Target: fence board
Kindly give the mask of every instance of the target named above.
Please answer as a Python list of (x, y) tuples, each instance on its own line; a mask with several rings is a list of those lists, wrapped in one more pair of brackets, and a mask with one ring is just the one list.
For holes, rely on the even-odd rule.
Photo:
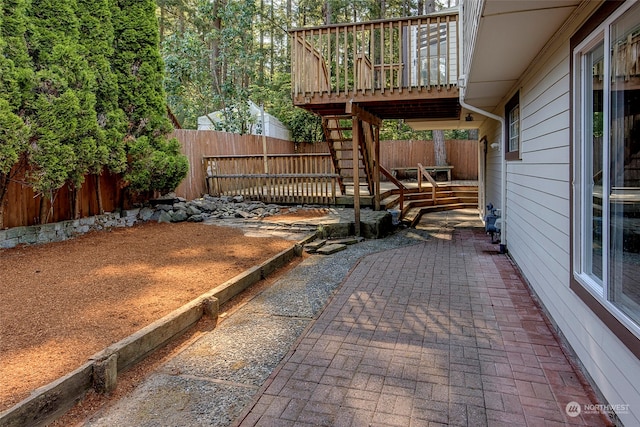
[[(189, 158), (190, 170), (185, 180), (176, 188), (176, 194), (189, 200), (200, 197), (206, 193), (205, 182), (205, 175), (206, 171), (203, 167), (203, 156), (233, 155), (248, 155), (263, 154), (263, 137), (256, 135), (244, 135), (206, 130), (175, 130), (170, 136), (175, 137), (180, 141), (184, 154)], [(290, 141), (267, 137), (268, 154), (291, 154), (296, 153), (296, 144)], [(324, 144), (300, 144), (299, 147), (310, 146), (304, 148), (305, 152), (313, 152), (315, 145), (319, 146)], [(325, 150), (320, 152), (329, 152)]]
[(313, 154), (268, 154), (265, 167), (264, 156), (260, 154), (237, 156), (224, 155), (218, 156), (206, 156), (202, 159), (205, 161), (209, 194), (216, 196), (225, 195), (242, 195), (254, 200), (279, 203), (335, 203), (335, 192), (330, 192), (338, 178), (333, 169), (329, 153), (317, 153)]
[[(25, 176), (17, 176), (9, 185), (8, 191), (4, 205), (4, 227), (9, 228), (20, 226), (34, 225), (39, 223), (40, 203), (40, 197), (36, 196), (32, 188), (24, 183)], [(102, 174), (100, 182), (102, 191), (103, 207), (106, 212), (113, 211), (118, 207), (121, 194), (120, 177), (106, 172)], [(96, 180), (94, 175), (87, 176), (79, 194), (80, 217), (86, 217), (98, 214), (98, 205), (96, 193)], [(57, 192), (53, 205), (53, 212), (48, 222), (55, 222), (73, 219), (72, 195), (69, 187), (65, 186)]]
[[(381, 141), (380, 153), (382, 165), (389, 170), (394, 168), (409, 167), (415, 167), (419, 163), (426, 165), (435, 165), (434, 145), (433, 141), (417, 140), (401, 140), (397, 141)], [(478, 179), (478, 143), (474, 140), (446, 140), (445, 144), (447, 155), (447, 163), (454, 166), (452, 173), (452, 180), (474, 180)]]
[[(175, 130), (171, 136), (175, 137), (182, 143), (183, 153), (189, 158), (190, 168), (188, 175), (176, 190), (176, 194), (189, 200), (200, 197), (207, 192), (205, 178), (206, 171), (202, 158), (206, 156), (263, 154), (262, 136), (233, 134), (213, 131)], [(19, 177), (10, 184), (4, 206), (4, 226), (9, 228), (19, 226), (38, 224), (40, 198), (35, 196), (31, 187), (20, 182), (25, 177)], [(433, 141), (381, 141), (381, 164), (388, 169), (396, 167), (414, 166), (418, 163), (434, 164)], [(446, 142), (448, 164), (453, 165), (453, 180), (472, 180), (478, 178), (477, 141), (450, 140)], [(309, 154), (330, 152), (325, 143), (299, 144), (274, 138), (267, 138), (268, 154)], [(121, 177), (104, 172), (101, 178), (101, 186), (104, 210), (108, 212), (118, 209), (122, 194)], [(79, 196), (81, 218), (98, 214), (95, 176), (87, 176)], [(54, 222), (71, 219), (73, 215), (70, 189), (65, 186), (59, 191), (54, 203), (53, 214), (49, 221)], [(332, 168), (331, 160), (327, 158), (325, 164), (309, 163), (301, 166), (304, 173), (325, 173)], [(293, 167), (292, 159), (284, 160), (270, 166), (270, 173), (287, 173), (289, 168)], [(264, 172), (262, 158), (251, 169), (260, 174)], [(335, 193), (335, 182), (328, 182), (328, 187)], [(129, 209), (130, 205), (128, 200), (124, 207)]]
[[(206, 171), (203, 165), (203, 157), (227, 155), (254, 155), (263, 154), (262, 136), (234, 134), (214, 131), (176, 130), (172, 135), (180, 141), (183, 147), (183, 153), (188, 156), (191, 167), (189, 174), (176, 190), (176, 194), (187, 199), (197, 198), (207, 193), (205, 178)], [(396, 167), (415, 166), (419, 163), (433, 165), (435, 161), (433, 149), (433, 141), (406, 140), (402, 141), (381, 141), (381, 164), (388, 169)], [(454, 165), (452, 180), (476, 180), (478, 175), (477, 141), (473, 140), (446, 140), (447, 160), (450, 165)], [(326, 143), (300, 144), (274, 138), (267, 138), (268, 154), (302, 154), (329, 153), (328, 147)], [(287, 173), (287, 165), (280, 163), (272, 166), (271, 173)], [(255, 167), (251, 166), (246, 172), (261, 173)], [(302, 169), (311, 173), (316, 173), (312, 170)]]

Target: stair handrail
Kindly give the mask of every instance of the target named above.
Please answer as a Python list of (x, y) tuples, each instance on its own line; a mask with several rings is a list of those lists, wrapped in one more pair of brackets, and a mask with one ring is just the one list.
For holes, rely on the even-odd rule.
[(395, 185), (399, 188), (400, 192), (399, 207), (402, 213), (404, 206), (404, 191), (407, 189), (405, 185), (395, 177), (393, 175), (390, 171), (380, 164), (379, 167), (380, 172), (386, 177)]
[(429, 173), (425, 170), (424, 166), (420, 163), (417, 164), (418, 170), (418, 187), (421, 192), (422, 186), (422, 176), (426, 177), (428, 181), (432, 184), (432, 197), (433, 203), (435, 206), (437, 199), (437, 193), (436, 189), (440, 186)]

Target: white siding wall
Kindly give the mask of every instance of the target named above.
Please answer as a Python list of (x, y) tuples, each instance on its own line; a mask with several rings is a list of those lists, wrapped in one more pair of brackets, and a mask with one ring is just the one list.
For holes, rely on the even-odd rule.
[[(520, 79), (521, 137), (521, 161), (507, 162), (507, 249), (574, 350), (587, 371), (610, 404), (629, 404), (630, 413), (618, 415), (626, 426), (640, 426), (640, 362), (604, 325), (569, 288), (570, 272), (570, 187), (569, 164), (570, 160), (569, 133), (571, 122), (569, 112), (570, 92), (569, 71), (569, 34), (563, 42), (559, 42), (542, 58), (538, 58), (534, 69)], [(500, 193), (500, 153), (489, 150), (487, 168), (487, 202), (492, 201), (499, 207)], [(487, 135), (489, 143), (499, 140), (500, 129), (488, 120), (487, 126), (481, 130), (481, 135)], [(503, 115), (505, 105), (501, 105), (495, 113)], [(505, 98), (511, 97), (517, 88)]]
[(486, 137), (488, 147), (486, 165), (485, 188), (485, 205), (492, 203), (496, 209), (502, 209), (501, 202), (501, 167), (500, 159), (503, 154), (503, 149), (494, 150), (489, 146), (494, 143), (501, 144), (501, 130), (498, 122), (494, 120), (489, 119), (484, 122), (488, 124), (488, 126), (480, 130), (480, 137)]

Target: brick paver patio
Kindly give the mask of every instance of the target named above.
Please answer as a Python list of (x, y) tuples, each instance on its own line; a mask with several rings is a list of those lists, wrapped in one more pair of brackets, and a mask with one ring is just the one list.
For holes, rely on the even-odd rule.
[(254, 403), (236, 423), (242, 426), (502, 426), (524, 426), (607, 425), (609, 421), (598, 414), (581, 413), (573, 418), (567, 412), (567, 403), (576, 402), (580, 405), (595, 403), (592, 391), (584, 385), (563, 352), (540, 310), (536, 306), (516, 269), (479, 228), (453, 228), (443, 227), (426, 243), (370, 255), (360, 261), (328, 304), (266, 383)]

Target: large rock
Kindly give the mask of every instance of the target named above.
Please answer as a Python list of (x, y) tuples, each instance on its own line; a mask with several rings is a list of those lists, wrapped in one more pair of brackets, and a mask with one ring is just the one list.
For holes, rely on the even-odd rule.
[(168, 223), (172, 222), (172, 215), (167, 211), (161, 210), (160, 213), (158, 220), (159, 223)]
[(320, 248), (326, 244), (328, 242), (325, 240), (317, 240), (315, 241), (305, 245), (304, 248), (308, 253), (313, 253), (317, 252)]
[(172, 215), (172, 222), (181, 222), (187, 220), (188, 216), (187, 212), (184, 210), (177, 210), (179, 211), (175, 211)]
[(202, 213), (203, 212), (193, 205), (188, 205), (186, 209), (186, 213), (190, 216), (197, 215), (201, 215)]
[(164, 211), (170, 211), (174, 208), (173, 207), (172, 205), (165, 204), (161, 204), (156, 206), (156, 209)]
[(317, 249), (317, 253), (321, 254), (326, 255), (332, 254), (346, 249), (348, 245), (340, 244), (329, 244)]
[(148, 207), (145, 207), (140, 210), (139, 214), (139, 218), (143, 221), (149, 221), (153, 216), (156, 211)]

